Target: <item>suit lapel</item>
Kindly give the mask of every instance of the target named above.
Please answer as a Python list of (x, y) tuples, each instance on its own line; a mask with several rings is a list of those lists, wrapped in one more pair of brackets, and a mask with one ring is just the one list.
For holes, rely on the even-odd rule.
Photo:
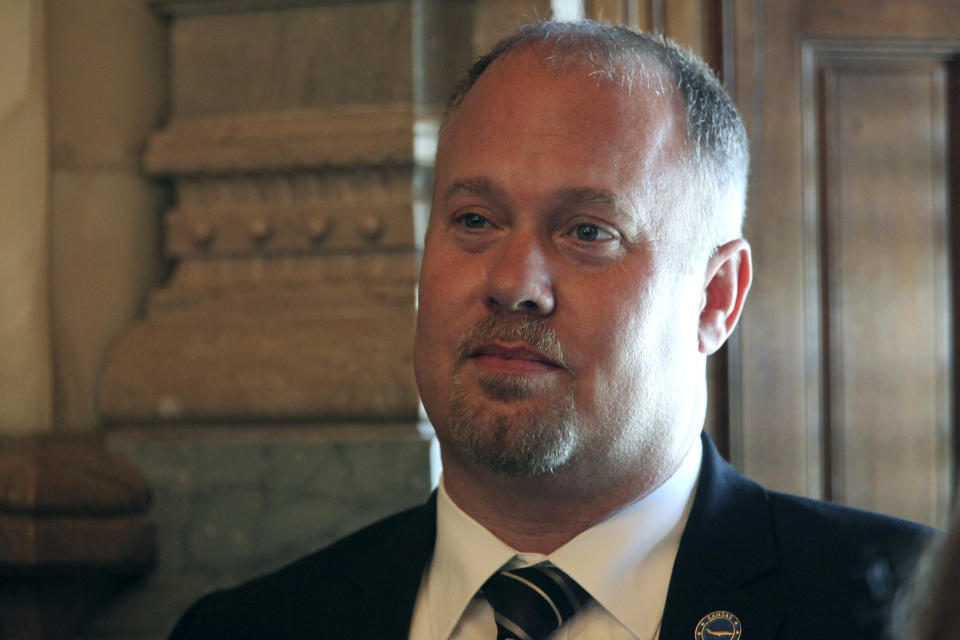
[[(736, 616), (745, 638), (775, 638), (784, 613), (771, 590), (765, 586), (766, 579), (776, 574), (779, 563), (767, 494), (764, 489), (740, 475), (720, 457), (709, 437), (703, 434), (703, 462), (694, 503), (681, 540), (669, 587), (660, 638), (665, 639), (699, 637), (694, 635), (700, 620), (715, 612), (727, 612)], [(708, 628), (701, 636), (708, 639), (729, 640), (733, 636), (711, 635)]]
[(369, 638), (407, 640), (414, 606), (424, 570), (432, 556), (436, 529), (436, 492), (425, 504), (411, 512), (410, 517), (406, 519), (354, 566), (350, 576), (352, 581), (360, 590), (367, 613), (360, 618), (362, 626), (355, 627), (360, 637)]

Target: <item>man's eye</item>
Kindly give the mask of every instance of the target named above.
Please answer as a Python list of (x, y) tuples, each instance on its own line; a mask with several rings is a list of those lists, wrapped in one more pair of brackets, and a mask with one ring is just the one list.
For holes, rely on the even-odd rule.
[(578, 240), (589, 242), (593, 242), (612, 238), (613, 236), (608, 232), (595, 225), (587, 223), (576, 225), (575, 233)]
[(472, 213), (468, 213), (461, 217), (460, 221), (463, 226), (469, 229), (483, 229), (489, 222), (481, 215)]

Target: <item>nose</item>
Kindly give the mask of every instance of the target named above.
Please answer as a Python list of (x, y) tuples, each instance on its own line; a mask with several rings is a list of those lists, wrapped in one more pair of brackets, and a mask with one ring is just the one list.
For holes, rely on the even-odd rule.
[(547, 316), (555, 310), (555, 300), (552, 277), (548, 256), (537, 238), (514, 231), (514, 237), (502, 245), (490, 256), (492, 261), (487, 276), (487, 294), (486, 305), (492, 311), (501, 311), (518, 312), (541, 316)]

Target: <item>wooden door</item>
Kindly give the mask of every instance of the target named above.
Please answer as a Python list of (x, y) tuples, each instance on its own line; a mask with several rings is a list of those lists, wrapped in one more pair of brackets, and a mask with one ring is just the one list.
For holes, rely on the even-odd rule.
[(754, 248), (756, 279), (736, 340), (729, 349), (729, 451), (734, 464), (767, 486), (944, 525), (954, 487), (957, 344), (954, 312), (960, 260), (950, 234), (960, 210), (958, 193), (960, 2), (935, 0), (734, 0), (724, 4), (723, 43), (725, 78), (748, 123), (753, 153), (746, 233)]

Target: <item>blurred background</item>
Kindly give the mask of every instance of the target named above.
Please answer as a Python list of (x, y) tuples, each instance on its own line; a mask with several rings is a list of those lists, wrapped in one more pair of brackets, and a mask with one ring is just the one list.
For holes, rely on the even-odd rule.
[(204, 592), (268, 571), (388, 513), (425, 500), (438, 473), (428, 425), (420, 415), (411, 366), (416, 278), (439, 117), (447, 93), (472, 60), (519, 24), (541, 18), (582, 16), (665, 33), (703, 56), (722, 78), (744, 114), (752, 144), (752, 173), (745, 233), (754, 248), (755, 283), (736, 337), (710, 364), (711, 403), (706, 425), (726, 458), (770, 488), (841, 502), (936, 525), (946, 525), (956, 487), (958, 326), (955, 320), (960, 279), (956, 216), (960, 211), (960, 4), (930, 0), (71, 0), (0, 0), (0, 627), (7, 638), (163, 638), (186, 606)]

